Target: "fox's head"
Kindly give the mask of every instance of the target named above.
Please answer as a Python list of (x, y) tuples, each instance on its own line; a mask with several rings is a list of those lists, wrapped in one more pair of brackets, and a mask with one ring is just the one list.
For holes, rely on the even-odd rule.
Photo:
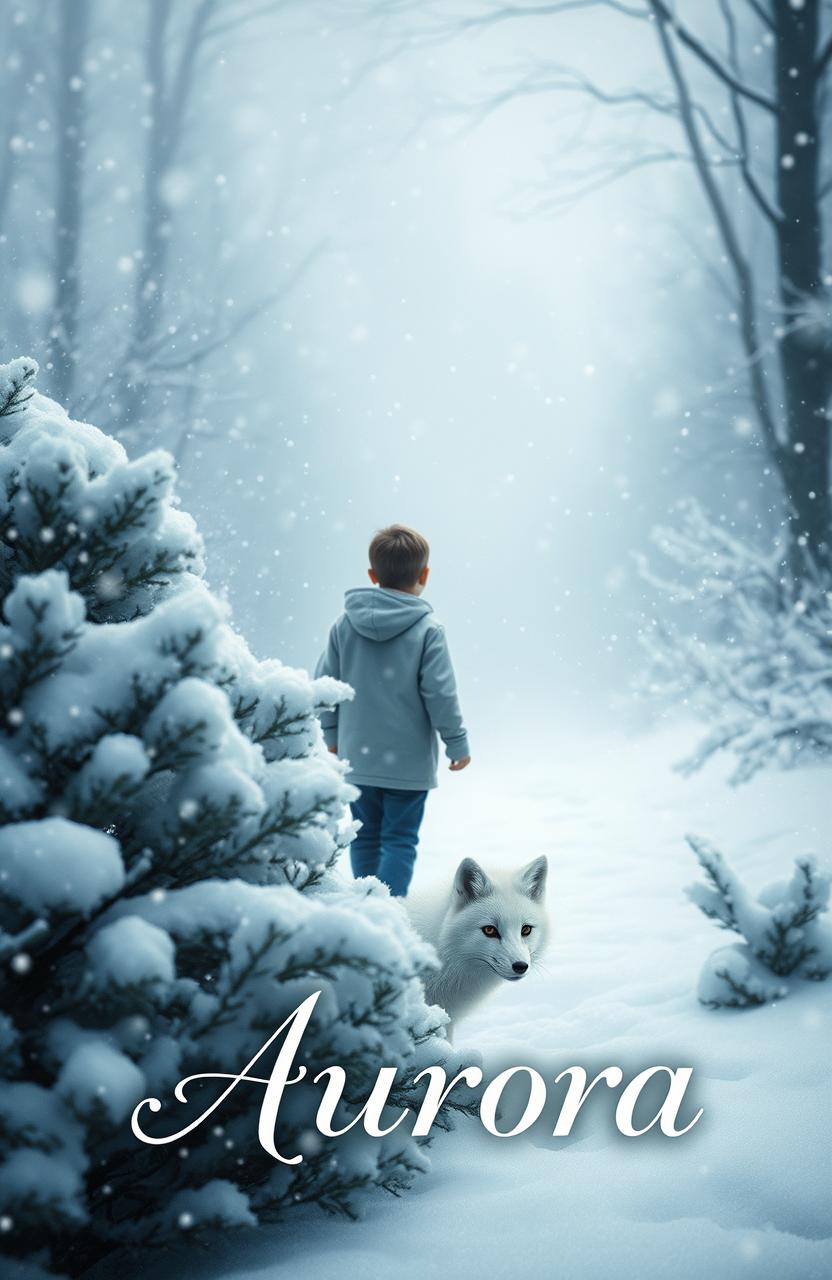
[(463, 859), (455, 874), (451, 895), (451, 908), (446, 919), (442, 951), (453, 951), (455, 961), (474, 961), (488, 966), (498, 977), (511, 981), (522, 979), (545, 948), (548, 932), (548, 917), (544, 901), (548, 866), (546, 856), (540, 856), (518, 871), (499, 874), (489, 874), (472, 858)]

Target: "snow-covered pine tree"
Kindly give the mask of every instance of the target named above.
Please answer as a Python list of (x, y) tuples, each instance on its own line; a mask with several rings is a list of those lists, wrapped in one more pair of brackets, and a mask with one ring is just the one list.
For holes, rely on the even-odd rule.
[(736, 933), (745, 941), (718, 949), (708, 958), (700, 976), (698, 992), (701, 1002), (712, 1007), (748, 1007), (787, 995), (787, 987), (771, 978), (798, 977), (818, 981), (832, 974), (832, 925), (820, 918), (829, 908), (831, 874), (819, 870), (813, 857), (796, 858), (792, 879), (767, 885), (755, 900), (718, 851), (704, 839), (692, 835), (686, 837), (705, 874), (707, 884), (695, 883), (687, 889), (688, 898), (720, 928)]
[(649, 656), (649, 669), (640, 689), (663, 703), (674, 702), (697, 714), (708, 727), (703, 739), (680, 767), (686, 773), (696, 770), (717, 753), (734, 757), (733, 782), (746, 781), (762, 768), (785, 768), (832, 758), (832, 581), (809, 563), (799, 580), (786, 570), (783, 547), (756, 548), (710, 518), (696, 502), (682, 504), (678, 526), (655, 529), (654, 540), (671, 569), (665, 577), (640, 558), (641, 575), (654, 593), (640, 635)]
[[(312, 1129), (320, 1090), (290, 1089), (279, 1114), (282, 1149), (305, 1152), (304, 1164), (291, 1170), (267, 1157), (257, 1144), (258, 1090), (235, 1089), (213, 1129), (199, 1129), (186, 1148), (141, 1145), (130, 1132), (130, 1111), (141, 1097), (169, 1098), (176, 1082), (190, 1073), (239, 1071), (308, 993), (322, 991), (305, 1045), (309, 1074), (337, 1062), (348, 1070), (349, 1111), (362, 1105), (381, 1062), (401, 1068), (396, 1102), (413, 1101), (411, 1077), (428, 1062), (455, 1062), (417, 978), (431, 958), (385, 893), (338, 883), (327, 871), (349, 834), (344, 805), (351, 793), (340, 764), (324, 750), (315, 712), (350, 695), (343, 685), (253, 657), (203, 580), (202, 545), (193, 521), (176, 507), (171, 458), (159, 451), (129, 462), (120, 444), (33, 391), (36, 363), (21, 358), (0, 369), (0, 485), (2, 489), (0, 672), (0, 1073), (0, 1250), (21, 1263), (78, 1276), (105, 1255), (276, 1218), (301, 1202), (351, 1214), (361, 1190), (377, 1185), (398, 1193), (427, 1162), (422, 1149), (400, 1129), (384, 1140), (357, 1135), (327, 1144)], [(183, 1119), (175, 1111), (164, 1132), (178, 1131)]]

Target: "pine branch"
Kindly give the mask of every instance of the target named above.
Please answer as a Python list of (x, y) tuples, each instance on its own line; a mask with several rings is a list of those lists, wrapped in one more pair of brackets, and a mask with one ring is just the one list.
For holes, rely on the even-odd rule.
[(723, 982), (732, 994), (733, 998), (726, 1000), (703, 1000), (699, 1002), (707, 1007), (718, 1009), (724, 1007), (731, 1007), (742, 1008), (762, 1005), (767, 1003), (767, 998), (764, 994), (754, 991), (745, 984), (735, 979), (727, 969), (715, 970), (715, 975)]
[(46, 920), (38, 917), (15, 935), (5, 934), (0, 930), (0, 960), (4, 960), (8, 957), (27, 950), (34, 945), (49, 932), (49, 926)]
[(24, 358), (20, 358), (7, 367), (7, 386), (0, 388), (0, 417), (10, 417), (24, 411), (27, 404), (34, 394), (34, 387), (30, 385), (37, 375), (38, 367), (35, 361)]

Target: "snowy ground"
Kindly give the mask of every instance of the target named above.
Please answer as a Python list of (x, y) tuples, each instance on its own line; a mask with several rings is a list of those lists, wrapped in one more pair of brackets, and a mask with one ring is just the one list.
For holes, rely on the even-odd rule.
[(711, 838), (754, 887), (787, 873), (794, 854), (810, 851), (830, 857), (829, 774), (821, 770), (761, 777), (740, 791), (728, 789), (717, 770), (683, 782), (666, 765), (683, 751), (677, 732), (614, 742), (549, 744), (550, 755), (526, 753), (507, 776), (483, 758), (465, 774), (447, 778), (430, 803), (417, 874), (445, 876), (466, 853), (488, 864), (526, 861), (543, 851), (550, 855), (554, 940), (543, 971), (505, 988), (458, 1029), (457, 1044), (475, 1046), (493, 1067), (528, 1061), (550, 1073), (569, 1065), (641, 1067), (662, 1063), (693, 1065), (703, 1120), (686, 1138), (628, 1140), (615, 1133), (603, 1097), (572, 1140), (547, 1140), (545, 1133), (499, 1142), (471, 1123), (433, 1147), (434, 1171), (401, 1201), (379, 1196), (359, 1224), (313, 1216), (222, 1246), (200, 1272), (240, 1280), (343, 1280), (344, 1275), (372, 1280), (532, 1275), (582, 1280), (637, 1274), (645, 1280), (730, 1280), (734, 1277), (818, 1278), (832, 1274), (830, 1030), (832, 983), (796, 987), (785, 1002), (754, 1011), (713, 1013), (698, 1006), (694, 993), (699, 968), (711, 949), (728, 941), (681, 894), (699, 870), (682, 837), (688, 829)]

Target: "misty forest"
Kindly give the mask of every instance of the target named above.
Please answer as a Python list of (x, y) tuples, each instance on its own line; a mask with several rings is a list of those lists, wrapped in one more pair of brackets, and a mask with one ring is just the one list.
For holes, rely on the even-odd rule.
[[(575, 1280), (615, 1273), (651, 1278), (823, 1277), (832, 1265), (828, 1212), (830, 881), (829, 803), (832, 751), (832, 2), (817, 0), (6, 0), (0, 7), (0, 821), (0, 1246), (20, 1280), (157, 1273), (176, 1280), (198, 1262), (207, 1277), (312, 1277), (516, 1274), (517, 1256)], [(552, 937), (544, 960), (453, 1029), (424, 993), (434, 956), (381, 884), (350, 878), (350, 765), (325, 750), (318, 717), (353, 694), (314, 667), (348, 588), (364, 585), (373, 531), (397, 521), (420, 529), (431, 543), (429, 599), (448, 630), (472, 750), (472, 766), (430, 796), (414, 884), (447, 881), (463, 856), (515, 867), (547, 854)], [(703, 1121), (684, 1142), (629, 1144), (589, 1111), (566, 1142), (537, 1137), (504, 1145), (478, 1132), (475, 1091), (460, 1091), (439, 1109), (437, 1137), (322, 1142), (308, 1130), (311, 1086), (298, 1087), (281, 1120), (306, 1157), (301, 1174), (256, 1153), (251, 1096), (185, 1148), (139, 1147), (129, 1129), (133, 1106), (198, 1072), (236, 1072), (310, 990), (322, 991), (309, 1058), (348, 1069), (347, 1113), (358, 1113), (380, 1062), (398, 1067), (397, 1106), (418, 1105), (420, 1068), (531, 1062), (548, 1079), (569, 1063), (692, 1064)]]

